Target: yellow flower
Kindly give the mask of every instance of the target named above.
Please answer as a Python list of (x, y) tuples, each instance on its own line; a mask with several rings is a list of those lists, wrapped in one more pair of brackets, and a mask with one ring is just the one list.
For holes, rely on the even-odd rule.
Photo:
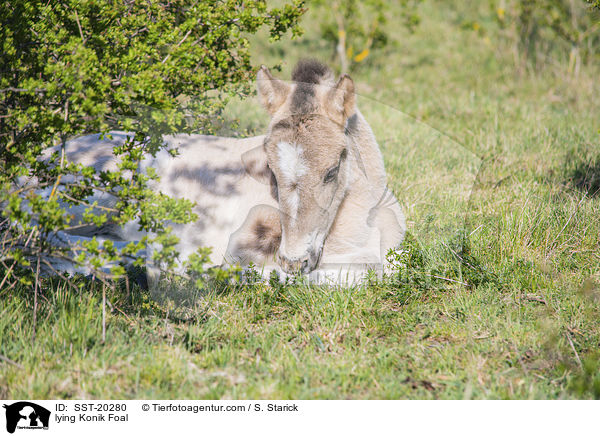
[(354, 57), (354, 61), (356, 62), (360, 62), (364, 60), (369, 54), (369, 49), (365, 49)]
[(500, 20), (504, 20), (505, 12), (505, 10), (504, 9), (499, 7), (499, 8), (496, 9), (497, 15)]

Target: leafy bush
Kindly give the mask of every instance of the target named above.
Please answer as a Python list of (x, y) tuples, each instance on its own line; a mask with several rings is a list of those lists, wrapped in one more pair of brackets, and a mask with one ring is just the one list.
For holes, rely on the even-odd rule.
[[(155, 232), (154, 242), (172, 248), (176, 241), (164, 221), (189, 222), (193, 217), (190, 202), (174, 200), (150, 190), (147, 184), (156, 174), (140, 174), (138, 164), (147, 153), (155, 153), (163, 146), (162, 135), (175, 132), (210, 132), (212, 124), (230, 95), (248, 93), (248, 80), (252, 74), (247, 35), (267, 27), (274, 42), (290, 29), (294, 36), (299, 34), (298, 20), (303, 12), (302, 0), (295, 0), (279, 8), (268, 8), (265, 0), (223, 0), (212, 2), (150, 0), (146, 1), (70, 0), (51, 2), (36, 0), (7, 0), (0, 4), (0, 194), (2, 214), (0, 225), (0, 288), (7, 283), (16, 283), (15, 271), (20, 269), (19, 279), (27, 283), (44, 267), (53, 268), (48, 259), (59, 259), (77, 254), (77, 260), (98, 270), (113, 260), (112, 275), (123, 275), (122, 259), (126, 256), (133, 258), (150, 238), (121, 247), (92, 240), (78, 247), (60, 247), (50, 242), (56, 234), (89, 223), (99, 226), (138, 220), (141, 229)], [(69, 138), (89, 132), (107, 132), (111, 130), (123, 130), (135, 133), (135, 138), (114, 150), (121, 162), (117, 172), (100, 172), (69, 162), (64, 156), (64, 145)], [(114, 210), (105, 210), (87, 199), (94, 192), (111, 192), (119, 200)], [(85, 222), (76, 222), (64, 211), (63, 204), (86, 206)], [(157, 257), (170, 264), (178, 254), (171, 249)], [(49, 160), (41, 160), (42, 154), (55, 145), (56, 151)]]
[(456, 232), (447, 244), (442, 242), (441, 247), (424, 246), (412, 234), (408, 232), (400, 250), (390, 250), (386, 258), (392, 266), (392, 270), (381, 283), (375, 283), (371, 285), (381, 287), (385, 296), (392, 298), (398, 303), (406, 304), (413, 299), (434, 294), (445, 290), (449, 286), (465, 286), (473, 290), (487, 285), (502, 288), (502, 280), (485, 266), (482, 261), (471, 252), (471, 242), (462, 230)]

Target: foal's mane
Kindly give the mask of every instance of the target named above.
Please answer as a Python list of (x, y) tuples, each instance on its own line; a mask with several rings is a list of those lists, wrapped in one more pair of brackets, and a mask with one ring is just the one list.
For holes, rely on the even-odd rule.
[(314, 59), (303, 59), (298, 62), (293, 71), (292, 76), (292, 80), (296, 83), (296, 87), (292, 96), (291, 110), (292, 114), (310, 114), (316, 112), (317, 103), (315, 99), (315, 85), (322, 85), (326, 84), (333, 86), (334, 75), (332, 71), (324, 64)]
[(292, 81), (297, 82), (311, 84), (318, 84), (327, 79), (333, 79), (333, 73), (326, 65), (315, 59), (302, 59), (296, 65), (292, 73)]

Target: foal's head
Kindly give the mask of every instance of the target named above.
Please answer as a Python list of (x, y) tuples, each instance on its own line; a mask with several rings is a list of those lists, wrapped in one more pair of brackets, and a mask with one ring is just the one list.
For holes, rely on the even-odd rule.
[(268, 165), (275, 179), (279, 206), (282, 235), (278, 256), (281, 266), (288, 272), (300, 271), (307, 273), (316, 268), (320, 259), (325, 241), (350, 183), (349, 140), (345, 132), (347, 119), (355, 113), (354, 83), (346, 74), (335, 82), (330, 69), (315, 61), (301, 61), (296, 67), (292, 76), (292, 84), (274, 78), (264, 66), (257, 76), (258, 93), (262, 103), (272, 117), (264, 144)]

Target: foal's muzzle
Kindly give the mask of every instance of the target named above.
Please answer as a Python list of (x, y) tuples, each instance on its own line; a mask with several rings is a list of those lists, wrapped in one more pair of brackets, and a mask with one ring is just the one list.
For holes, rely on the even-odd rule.
[(283, 254), (279, 251), (277, 254), (278, 261), (281, 267), (286, 273), (291, 274), (299, 272), (303, 274), (307, 274), (314, 270), (317, 266), (321, 256), (322, 248), (316, 252), (312, 250), (300, 257), (294, 258), (290, 258)]

